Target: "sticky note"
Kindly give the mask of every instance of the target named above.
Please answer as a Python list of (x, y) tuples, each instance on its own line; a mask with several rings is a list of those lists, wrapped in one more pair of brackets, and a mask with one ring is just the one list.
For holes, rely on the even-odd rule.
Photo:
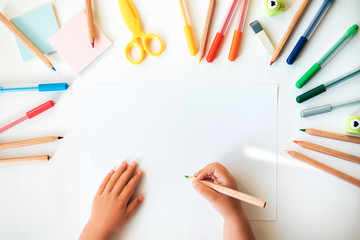
[(76, 73), (80, 73), (82, 71), (93, 61), (107, 49), (112, 44), (110, 40), (98, 29), (96, 25), (94, 26), (95, 42), (95, 46), (96, 47), (92, 48), (88, 35), (87, 23), (86, 14), (82, 11), (74, 17), (62, 27), (59, 31), (49, 38), (49, 42), (53, 45), (56, 50), (65, 60)]
[[(48, 38), (54, 34), (59, 30), (59, 26), (57, 21), (53, 7), (50, 3), (47, 5), (42, 7), (17, 17), (10, 20), (40, 51), (45, 54), (47, 53), (54, 52), (55, 50), (52, 45), (48, 42)], [(23, 61), (26, 61), (36, 57), (20, 40), (16, 38), (17, 43), (20, 54)]]

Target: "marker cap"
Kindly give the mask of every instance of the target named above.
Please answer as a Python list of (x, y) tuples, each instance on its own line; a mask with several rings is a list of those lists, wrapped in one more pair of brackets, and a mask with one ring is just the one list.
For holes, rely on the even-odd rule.
[(317, 63), (315, 63), (296, 83), (296, 87), (298, 88), (302, 88), (321, 68), (321, 66)]
[(322, 93), (326, 91), (326, 89), (325, 85), (321, 84), (323, 85), (321, 85), (306, 92), (298, 96), (296, 99), (297, 102), (300, 103), (304, 102)]
[(68, 85), (67, 83), (54, 83), (52, 84), (39, 84), (38, 88), (39, 90), (39, 92), (54, 91), (60, 91), (67, 90), (69, 86)]
[(28, 119), (30, 119), (34, 117), (51, 108), (56, 104), (51, 100), (47, 102), (26, 113), (26, 117), (27, 115)]
[(349, 28), (345, 34), (345, 36), (349, 37), (350, 36), (354, 36), (359, 28), (360, 27), (356, 24), (353, 25), (353, 26)]
[(184, 25), (184, 30), (187, 42), (190, 52), (191, 55), (194, 56), (197, 54), (197, 50), (195, 41), (191, 25), (186, 25), (185, 27)]
[(242, 32), (235, 29), (232, 41), (230, 50), (228, 59), (231, 61), (235, 61), (237, 57), (239, 47), (242, 34)]
[(0, 93), (4, 92), (3, 91), (3, 87), (0, 87)]
[(309, 109), (304, 110), (300, 113), (302, 118), (309, 117), (311, 116), (325, 113), (330, 112), (332, 111), (332, 107), (329, 103), (328, 105), (325, 105)]
[(208, 53), (208, 54), (206, 58), (207, 62), (212, 63), (214, 59), (218, 50), (219, 47), (223, 39), (224, 35), (218, 32), (215, 37)]

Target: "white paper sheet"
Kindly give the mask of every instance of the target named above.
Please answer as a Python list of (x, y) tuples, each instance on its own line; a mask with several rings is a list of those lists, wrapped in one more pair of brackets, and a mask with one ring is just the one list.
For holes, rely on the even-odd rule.
[[(216, 161), (225, 165), (237, 180), (239, 191), (267, 200), (267, 206), (263, 209), (244, 203), (242, 204), (250, 220), (276, 220), (277, 147), (277, 86), (249, 86), (227, 85), (189, 86), (135, 86), (101, 85), (92, 87), (91, 101), (90, 180), (91, 198), (96, 191), (103, 178), (111, 168), (117, 167), (124, 160), (136, 160), (145, 174), (137, 192), (146, 196), (143, 204), (134, 218), (120, 234), (125, 239), (184, 239), (190, 231), (193, 240), (197, 233), (203, 237), (200, 232), (207, 231), (208, 236), (221, 236), (220, 217), (206, 200), (197, 194), (183, 175), (191, 175), (208, 164)], [(170, 237), (168, 230), (159, 230), (160, 226), (179, 231)], [(204, 221), (213, 227), (204, 229)], [(181, 229), (186, 222), (187, 229)]]

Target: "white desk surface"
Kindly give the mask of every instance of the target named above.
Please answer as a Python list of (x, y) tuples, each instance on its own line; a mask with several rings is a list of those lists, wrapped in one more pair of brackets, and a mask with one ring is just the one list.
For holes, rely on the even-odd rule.
[[(88, 132), (89, 86), (96, 84), (279, 84), (277, 221), (251, 221), (257, 239), (359, 239), (360, 205), (360, 190), (356, 187), (304, 164), (287, 156), (282, 149), (295, 149), (350, 175), (360, 178), (360, 166), (303, 149), (293, 144), (292, 140), (307, 140), (360, 156), (360, 149), (357, 145), (313, 137), (300, 132), (299, 128), (315, 128), (344, 133), (344, 123), (347, 116), (360, 108), (359, 106), (338, 110), (334, 112), (305, 119), (299, 118), (299, 111), (305, 108), (359, 97), (360, 82), (358, 77), (340, 85), (322, 96), (299, 105), (294, 98), (302, 92), (294, 87), (295, 81), (337, 41), (351, 24), (360, 24), (360, 2), (356, 0), (336, 0), (295, 64), (289, 67), (284, 61), (318, 9), (323, 0), (312, 1), (278, 61), (269, 67), (270, 55), (265, 52), (248, 25), (255, 19), (260, 21), (273, 43), (278, 43), (301, 1), (287, 0), (288, 10), (284, 14), (270, 18), (265, 15), (262, 0), (251, 0), (238, 60), (234, 63), (228, 62), (227, 56), (235, 20), (231, 25), (218, 58), (211, 64), (197, 63), (198, 58), (189, 55), (182, 28), (183, 24), (177, 1), (154, 0), (150, 1), (134, 0), (146, 33), (155, 32), (165, 41), (166, 49), (160, 57), (149, 57), (139, 66), (129, 65), (124, 56), (124, 46), (132, 38), (121, 17), (116, 1), (102, 1), (94, 0), (95, 22), (115, 44), (82, 73), (77, 77), (57, 53), (48, 55), (57, 70), (56, 74), (49, 70), (38, 60), (22, 63), (18, 53), (14, 36), (0, 23), (0, 82), (3, 86), (67, 81), (72, 85), (68, 92), (41, 94), (36, 93), (6, 94), (0, 96), (0, 122), (2, 126), (32, 108), (52, 98), (57, 103), (54, 109), (0, 135), (1, 142), (51, 135), (65, 135), (64, 139), (60, 142), (23, 149), (0, 152), (0, 158), (7, 157), (48, 153), (54, 157), (49, 163), (6, 165), (0, 167), (0, 239), (76, 239), (89, 216), (91, 199), (88, 195)], [(335, 78), (359, 66), (360, 37), (358, 34), (316, 76), (303, 90), (307, 90)], [(84, 1), (52, 1), (61, 26), (84, 6)], [(25, 1), (11, 0), (3, 12), (11, 18), (49, 2), (42, 0)], [(199, 40), (208, 1), (202, 0), (195, 3), (189, 3), (196, 36)], [(229, 1), (218, 1), (210, 36), (211, 40), (217, 31)], [(209, 239), (218, 239), (206, 236), (206, 227), (203, 234)]]

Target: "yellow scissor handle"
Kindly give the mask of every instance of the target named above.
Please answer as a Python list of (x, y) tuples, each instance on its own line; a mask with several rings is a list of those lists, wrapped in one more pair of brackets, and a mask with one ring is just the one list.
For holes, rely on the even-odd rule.
[[(128, 61), (136, 65), (140, 64), (143, 60), (145, 57), (145, 51), (143, 47), (140, 42), (140, 39), (142, 38), (137, 37), (133, 37), (133, 39), (126, 45), (125, 50), (125, 55)], [(134, 59), (131, 55), (132, 50), (134, 47), (138, 49), (140, 56), (138, 60)]]
[[(158, 56), (162, 53), (163, 49), (163, 44), (161, 38), (154, 34), (145, 34), (143, 38), (143, 42), (144, 48), (147, 53), (152, 56)], [(155, 40), (159, 43), (159, 47), (160, 47), (158, 52), (153, 52), (150, 47), (149, 44), (151, 40)]]

